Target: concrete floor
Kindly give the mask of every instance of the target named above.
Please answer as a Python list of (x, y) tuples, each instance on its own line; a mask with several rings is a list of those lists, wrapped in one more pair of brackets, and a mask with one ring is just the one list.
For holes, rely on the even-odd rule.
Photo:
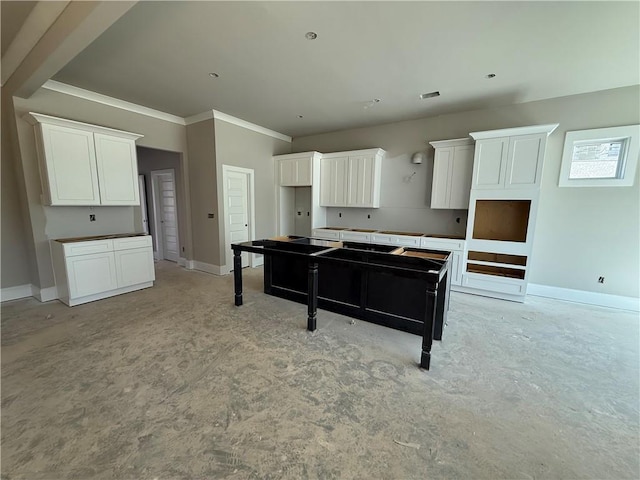
[(454, 293), (443, 343), (434, 345), (431, 371), (419, 370), (420, 337), (319, 311), (318, 331), (306, 332), (305, 306), (261, 294), (261, 270), (245, 271), (245, 306), (237, 308), (232, 305), (232, 278), (186, 271), (169, 263), (159, 263), (155, 288), (71, 308), (56, 302), (40, 304), (34, 298), (2, 304), (2, 479), (105, 479), (306, 478), (427, 479), (639, 478), (639, 327), (637, 314), (531, 297), (525, 305)]

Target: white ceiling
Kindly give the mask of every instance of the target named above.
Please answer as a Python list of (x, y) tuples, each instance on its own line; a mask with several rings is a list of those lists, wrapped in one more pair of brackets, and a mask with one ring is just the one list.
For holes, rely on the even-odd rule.
[[(295, 136), (595, 91), (640, 83), (640, 2), (501, 2), (140, 2), (55, 76), (56, 80), (184, 117), (215, 109), (291, 136)], [(419, 94), (438, 90), (441, 97), (420, 101)], [(304, 39), (306, 31), (318, 32), (314, 42)], [(211, 79), (208, 72), (217, 72), (221, 78)], [(489, 72), (498, 75), (491, 80), (484, 78)], [(375, 97), (382, 101), (367, 108)]]

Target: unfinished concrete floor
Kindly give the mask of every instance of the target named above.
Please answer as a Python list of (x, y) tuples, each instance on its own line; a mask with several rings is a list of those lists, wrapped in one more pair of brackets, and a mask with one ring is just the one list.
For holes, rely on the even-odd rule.
[(317, 332), (306, 332), (306, 306), (262, 294), (261, 270), (245, 270), (245, 306), (236, 309), (232, 302), (232, 278), (187, 271), (169, 263), (159, 263), (155, 288), (71, 308), (56, 302), (43, 304), (31, 299), (2, 304), (2, 479), (204, 479), (212, 478), (361, 479), (639, 478), (639, 335), (637, 314), (533, 298), (525, 305), (454, 293), (443, 343), (435, 344), (430, 372), (418, 369), (421, 338), (386, 328), (320, 311)]

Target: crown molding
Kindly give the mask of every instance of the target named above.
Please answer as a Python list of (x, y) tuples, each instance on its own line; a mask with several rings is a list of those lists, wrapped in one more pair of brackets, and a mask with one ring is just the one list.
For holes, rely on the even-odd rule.
[(557, 124), (549, 124), (528, 126), (486, 131), (472, 132), (468, 134), (476, 140), (483, 139), (513, 136), (544, 133), (548, 136), (560, 125), (556, 123)]
[(263, 134), (285, 141), (291, 143), (292, 141), (291, 137), (252, 123), (216, 110), (212, 110), (213, 116), (214, 119), (223, 121)]
[(194, 115), (185, 118), (184, 120), (186, 125), (190, 125), (191, 124), (196, 123), (214, 118), (213, 111), (214, 110), (207, 110), (207, 111)]
[(166, 121), (185, 126), (210, 119), (215, 119), (223, 121), (266, 135), (291, 143), (292, 139), (291, 137), (216, 110), (210, 110), (191, 116), (185, 118), (136, 104), (67, 84), (53, 80), (49, 80), (41, 87), (49, 90), (73, 96), (98, 103)]
[(41, 87), (46, 89), (69, 95), (124, 110), (181, 125), (185, 125), (184, 118), (171, 114), (105, 95), (94, 92), (53, 80), (49, 80)]

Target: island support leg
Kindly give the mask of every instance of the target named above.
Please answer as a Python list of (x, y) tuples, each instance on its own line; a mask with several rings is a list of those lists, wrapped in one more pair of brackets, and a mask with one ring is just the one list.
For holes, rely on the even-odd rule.
[(438, 285), (436, 284), (433, 288), (431, 287), (426, 290), (426, 313), (424, 321), (424, 326), (422, 347), (420, 367), (429, 371), (431, 350), (434, 334), (434, 329), (436, 321), (437, 297), (437, 291)]
[(241, 250), (234, 250), (233, 254), (234, 276), (235, 303), (236, 306), (240, 306), (243, 304), (242, 279), (242, 267)]
[(318, 264), (310, 261), (308, 271), (308, 319), (307, 330), (312, 331), (316, 331), (317, 309), (318, 279)]

